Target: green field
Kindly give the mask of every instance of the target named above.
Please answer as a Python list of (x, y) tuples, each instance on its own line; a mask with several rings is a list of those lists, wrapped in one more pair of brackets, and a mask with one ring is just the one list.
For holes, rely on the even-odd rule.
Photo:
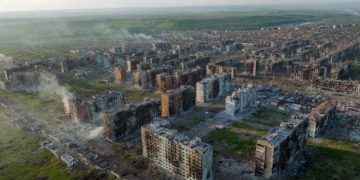
[(235, 123), (232, 127), (223, 129), (218, 129), (210, 133), (203, 138), (203, 141), (210, 144), (214, 147), (214, 152), (215, 156), (230, 157), (236, 159), (253, 159), (256, 147), (256, 142), (257, 138), (267, 134), (267, 132), (263, 130), (244, 124)]
[(266, 127), (271, 128), (275, 126), (277, 126), (288, 117), (288, 114), (284, 112), (272, 109), (263, 108), (254, 113), (249, 117), (244, 120), (245, 122), (254, 123), (266, 126)]
[(42, 119), (45, 120), (51, 124), (56, 125), (60, 125), (64, 123), (66, 124), (71, 122), (64, 122), (57, 119), (56, 117), (63, 116), (64, 114), (64, 108), (61, 97), (54, 95), (54, 97), (42, 96), (41, 96), (37, 94), (31, 94), (15, 93), (7, 92), (0, 90), (0, 96), (6, 97), (18, 104), (20, 104), (30, 112), (34, 112), (37, 115)]
[(39, 143), (39, 142), (44, 139), (30, 132), (14, 129), (0, 116), (0, 179), (23, 179), (27, 180), (34, 179), (44, 179), (55, 180), (80, 179), (92, 176), (93, 177), (101, 177), (106, 179), (107, 177), (103, 175), (100, 176), (96, 171), (85, 168), (80, 168), (72, 170), (67, 168), (66, 164), (60, 160), (55, 158), (50, 152), (45, 149), (41, 149)]
[(206, 118), (204, 114), (202, 113), (195, 112), (190, 115), (189, 115), (185, 118), (179, 118), (174, 121), (171, 123), (171, 127), (178, 130), (180, 132), (187, 131), (198, 125), (203, 122), (206, 121)]
[(315, 153), (313, 156), (311, 161), (302, 172), (299, 179), (322, 179), (326, 180), (333, 179), (359, 179), (360, 175), (360, 152), (355, 150), (352, 143), (340, 141), (330, 140), (317, 141), (317, 140), (310, 139), (308, 142), (309, 146), (315, 149)]

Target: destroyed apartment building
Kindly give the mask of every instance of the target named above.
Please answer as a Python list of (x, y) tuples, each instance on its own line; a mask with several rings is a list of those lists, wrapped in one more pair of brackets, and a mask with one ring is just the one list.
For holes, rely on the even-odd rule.
[(166, 73), (170, 74), (171, 72), (171, 68), (166, 66), (162, 67), (149, 70), (143, 71), (143, 70), (135, 72), (134, 75), (134, 85), (136, 88), (147, 89), (154, 89), (156, 86), (156, 79), (157, 75), (162, 73)]
[(164, 73), (158, 74), (156, 78), (156, 82), (157, 88), (159, 92), (166, 92), (167, 90), (179, 88), (180, 86), (185, 85), (195, 86), (197, 82), (202, 80), (205, 76), (205, 72), (202, 68), (198, 67), (191, 70), (185, 71), (180, 71), (173, 73), (175, 74)]
[(314, 65), (310, 65), (306, 64), (307, 65), (300, 64), (296, 64), (292, 66), (292, 70), (291, 75), (290, 75), (292, 79), (302, 81), (311, 81), (320, 75), (319, 69), (318, 66)]
[(257, 140), (256, 147), (255, 157), (256, 161), (255, 171), (255, 175), (261, 177), (268, 178), (272, 178), (276, 179), (281, 177), (287, 170), (292, 169), (294, 164), (302, 154), (304, 152), (308, 133), (309, 121), (308, 117), (304, 116), (300, 114), (293, 114), (289, 120), (282, 122), (278, 128), (271, 129), (267, 135), (262, 137)]
[(320, 133), (327, 128), (329, 122), (328, 121), (336, 116), (336, 102), (334, 102), (330, 100), (326, 100), (326, 101), (322, 103), (318, 106), (310, 113), (309, 130), (309, 136), (311, 137), (315, 137)]
[(232, 89), (232, 84), (230, 75), (226, 74), (221, 74), (223, 75), (215, 75), (211, 77), (204, 79), (196, 84), (196, 104), (200, 104), (207, 103), (211, 101), (215, 100), (221, 97), (225, 97), (225, 96), (229, 95)]
[(193, 107), (195, 106), (195, 100), (196, 96), (195, 92), (195, 88), (191, 86), (182, 86), (178, 89), (170, 90), (166, 92), (161, 94), (161, 114), (163, 118), (168, 118), (171, 116), (176, 115), (182, 112), (185, 112), (189, 110)]
[(106, 112), (111, 110), (120, 108), (125, 106), (126, 102), (126, 96), (124, 93), (116, 92), (109, 92), (108, 94), (104, 95), (93, 96), (91, 99), (87, 100), (81, 99), (79, 95), (75, 95), (70, 93), (63, 97), (63, 101), (65, 110), (65, 114), (71, 119), (73, 123), (77, 123), (90, 122), (96, 125), (102, 125), (102, 112)]
[(137, 103), (128, 105), (119, 109), (112, 109), (111, 111), (102, 113), (104, 132), (105, 137), (111, 141), (115, 141), (128, 135), (130, 135), (140, 130), (140, 127), (157, 119), (160, 118), (160, 99), (144, 99), (144, 101)]
[(34, 93), (39, 91), (39, 86), (41, 82), (46, 80), (47, 78), (48, 80), (47, 74), (41, 66), (25, 66), (21, 67), (18, 67), (5, 70), (4, 69), (3, 75), (0, 80), (0, 88), (7, 91), (20, 92)]
[(336, 93), (355, 94), (360, 94), (360, 84), (358, 81), (354, 81), (336, 80), (324, 79), (320, 78), (316, 78), (313, 82), (312, 84), (312, 88), (317, 89), (322, 91), (326, 91)]
[(109, 93), (108, 95), (104, 95), (98, 96), (93, 97), (91, 109), (92, 115), (92, 121), (93, 123), (98, 125), (102, 124), (102, 112), (106, 112), (110, 111), (114, 109), (119, 109), (125, 106), (126, 104), (126, 94), (124, 93), (116, 92), (114, 93)]
[(72, 94), (68, 94), (63, 97), (64, 106), (65, 110), (65, 115), (66, 115), (71, 119), (73, 123), (78, 123), (89, 122), (90, 118), (90, 111), (88, 103), (85, 101), (81, 100), (79, 96)]
[(247, 84), (249, 85), (245, 86), (239, 88), (235, 90), (231, 96), (227, 96), (225, 100), (225, 113), (231, 116), (234, 116), (240, 113), (242, 113), (248, 111), (252, 108), (256, 108), (256, 103), (257, 97), (256, 88), (251, 85), (253, 84)]
[(213, 159), (213, 150), (212, 146), (202, 142), (200, 138), (191, 139), (184, 135), (179, 133), (175, 130), (169, 129), (165, 127), (164, 123), (155, 122), (142, 127), (141, 129), (141, 133), (143, 149), (143, 156), (150, 159), (158, 166), (172, 173), (185, 179), (200, 180), (209, 180), (213, 179), (212, 169)]
[(121, 84), (121, 83), (126, 81), (127, 79), (127, 71), (125, 66), (121, 67), (122, 66), (115, 66), (113, 70), (114, 78), (114, 83), (117, 84)]

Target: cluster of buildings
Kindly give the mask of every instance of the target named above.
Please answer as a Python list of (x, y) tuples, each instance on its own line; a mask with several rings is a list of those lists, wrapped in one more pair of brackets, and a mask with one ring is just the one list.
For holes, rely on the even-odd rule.
[[(232, 80), (238, 77), (245, 78), (268, 77), (285, 79), (304, 83), (322, 91), (351, 94), (360, 94), (360, 83), (356, 81), (344, 80), (351, 67), (351, 60), (360, 53), (360, 45), (355, 40), (360, 34), (356, 26), (346, 26), (340, 29), (321, 25), (310, 25), (294, 29), (290, 28), (266, 29), (259, 31), (238, 31), (234, 30), (201, 32), (187, 32), (193, 37), (180, 39), (164, 33), (153, 36), (167, 40), (153, 43), (129, 43), (123, 47), (114, 47), (109, 50), (90, 50), (84, 57), (52, 59), (38, 63), (17, 64), (5, 69), (1, 69), (0, 80), (0, 87), (8, 91), (39, 92), (40, 82), (46, 81), (45, 72), (55, 74), (64, 85), (68, 78), (72, 80), (85, 80), (106, 77), (106, 81), (119, 85), (125, 84), (140, 89), (160, 93), (160, 98), (148, 99), (132, 104), (126, 104), (126, 94), (119, 92), (85, 98), (80, 95), (68, 94), (63, 97), (65, 113), (74, 123), (88, 122), (104, 126), (104, 136), (112, 142), (141, 131), (143, 155), (159, 166), (186, 179), (194, 179), (208, 180), (212, 179), (213, 150), (211, 146), (203, 142), (198, 138), (191, 139), (169, 128), (167, 123), (157, 122), (159, 118), (170, 118), (193, 108), (225, 98), (225, 114), (236, 116), (258, 106), (258, 90), (249, 84), (234, 90)], [(289, 119), (257, 141), (255, 175), (267, 178), (280, 176), (304, 151), (307, 136), (315, 137), (327, 128), (328, 120), (335, 117), (336, 109), (336, 102), (329, 100), (307, 98), (303, 96), (284, 95), (271, 104), (281, 110), (294, 110), (308, 115), (295, 114)], [(95, 159), (90, 155), (84, 154), (84, 159)], [(65, 161), (72, 162), (69, 157), (64, 156)]]

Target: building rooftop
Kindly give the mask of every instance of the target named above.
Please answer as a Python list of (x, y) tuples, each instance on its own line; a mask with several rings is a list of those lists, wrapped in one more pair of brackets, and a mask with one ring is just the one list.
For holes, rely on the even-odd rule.
[(298, 114), (293, 114), (289, 119), (289, 120), (282, 122), (279, 127), (271, 129), (267, 135), (260, 138), (259, 140), (267, 141), (270, 144), (275, 147), (279, 146), (281, 142), (282, 142), (291, 135), (295, 128), (305, 121), (306, 119), (307, 121), (307, 117), (306, 115)]
[(195, 138), (191, 139), (185, 135), (184, 135), (180, 133), (175, 130), (166, 128), (165, 126), (168, 126), (168, 122), (158, 121), (153, 123), (144, 126), (144, 127), (157, 134), (158, 136), (166, 138), (166, 139), (174, 141), (184, 146), (201, 152), (205, 152), (212, 148), (209, 144), (202, 142), (200, 138)]

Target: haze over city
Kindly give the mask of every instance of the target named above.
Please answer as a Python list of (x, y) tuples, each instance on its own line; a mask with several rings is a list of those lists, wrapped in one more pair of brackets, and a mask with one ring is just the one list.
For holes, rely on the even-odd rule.
[(153, 1), (145, 0), (120, 0), (122, 1), (114, 0), (75, 0), (77, 1), (69, 0), (10, 0), (12, 1), (4, 0), (0, 0), (0, 11), (28, 11), (45, 10), (49, 10), (82, 9), (112, 8), (144, 7), (167, 7), (190, 6), (205, 6), (248, 5), (252, 5), (291, 4), (321, 4), (325, 5), (335, 3), (341, 4), (348, 3), (355, 3), (359, 1), (355, 0), (343, 0), (340, 2), (337, 0), (274, 0), (225, 0), (220, 1), (216, 0), (197, 0), (193, 1), (189, 0), (151, 0)]
[(335, 179), (358, 180), (360, 173), (360, 1), (354, 0), (120, 0), (0, 0), (0, 179), (101, 180), (125, 179), (130, 180), (227, 180), (250, 179), (254, 180), (271, 179), (281, 180), (294, 179)]

